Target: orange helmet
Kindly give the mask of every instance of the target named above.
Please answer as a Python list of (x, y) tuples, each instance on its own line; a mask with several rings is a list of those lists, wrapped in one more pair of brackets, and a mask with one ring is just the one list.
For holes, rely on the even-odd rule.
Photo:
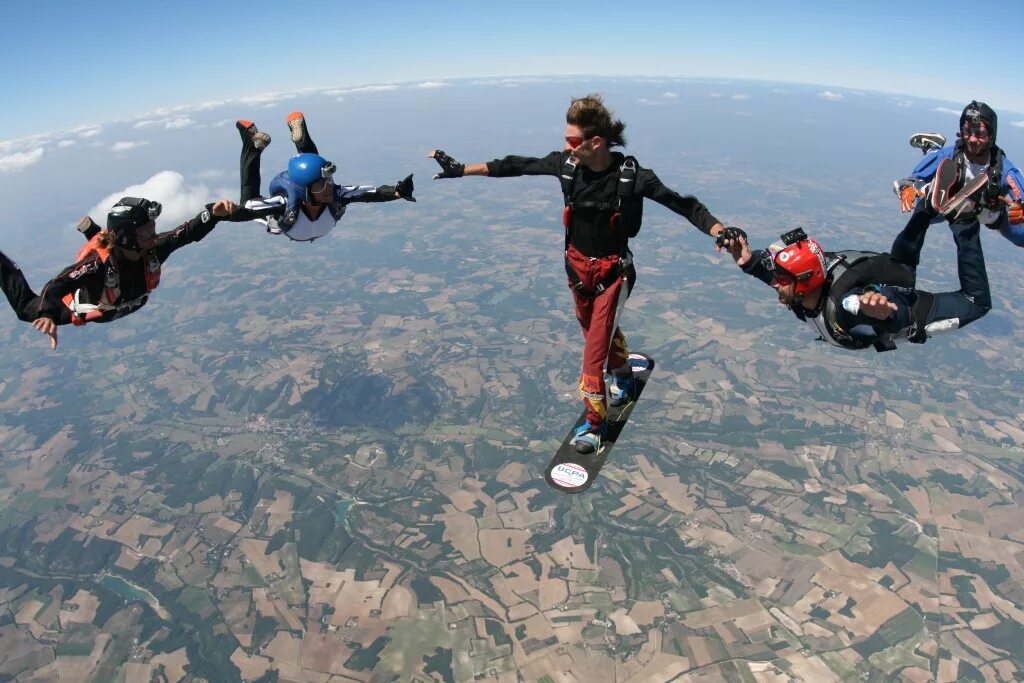
[(811, 292), (823, 285), (827, 278), (824, 252), (820, 244), (815, 240), (806, 236), (801, 229), (783, 235), (783, 245), (774, 245), (770, 250), (775, 280), (783, 285), (794, 283), (794, 294), (801, 295)]

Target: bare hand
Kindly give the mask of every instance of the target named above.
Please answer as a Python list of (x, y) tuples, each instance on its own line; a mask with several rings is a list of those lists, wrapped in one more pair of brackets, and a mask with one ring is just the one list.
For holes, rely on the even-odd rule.
[(51, 349), (56, 350), (58, 342), (57, 333), (57, 326), (53, 320), (45, 317), (41, 317), (32, 322), (32, 326), (37, 330), (50, 337)]
[(716, 250), (721, 251), (726, 250), (734, 260), (737, 266), (741, 267), (745, 265), (751, 260), (752, 256), (746, 237), (740, 236), (734, 239), (727, 238), (723, 240), (721, 246), (716, 246)]
[(232, 201), (228, 199), (219, 199), (212, 207), (212, 214), (218, 217), (225, 217), (229, 216), (237, 210), (238, 206)]
[(860, 295), (860, 312), (872, 318), (879, 320), (887, 320), (897, 310), (897, 306), (880, 293), (876, 292), (867, 292)]

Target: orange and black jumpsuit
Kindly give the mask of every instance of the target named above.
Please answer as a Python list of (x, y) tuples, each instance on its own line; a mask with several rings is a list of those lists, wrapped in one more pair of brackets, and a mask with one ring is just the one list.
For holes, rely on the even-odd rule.
[[(0, 284), (18, 318), (29, 323), (41, 317), (51, 318), (57, 325), (72, 324), (72, 313), (62, 299), (68, 294), (80, 289), (80, 300), (89, 303), (98, 303), (104, 290), (108, 266), (95, 254), (65, 269), (45, 285), (39, 296), (32, 290), (19, 267), (0, 251)], [(147, 302), (146, 258), (132, 261), (117, 256), (115, 251), (117, 273), (122, 301), (134, 304), (103, 312), (103, 317), (95, 322), (108, 322), (138, 310)], [(156, 245), (151, 249), (161, 264), (178, 248), (199, 241), (209, 234), (221, 219), (207, 210), (172, 230), (158, 235)]]
[[(628, 366), (628, 349), (626, 340), (616, 323), (635, 280), (627, 234), (613, 225), (609, 207), (615, 205), (623, 156), (614, 152), (610, 167), (598, 173), (580, 165), (568, 200), (573, 206), (566, 230), (566, 263), (575, 273), (581, 285), (570, 282), (574, 297), (576, 314), (584, 336), (584, 350), (579, 388), (587, 410), (587, 418), (593, 427), (603, 422), (607, 410), (604, 376), (605, 369), (614, 372)], [(680, 215), (707, 235), (718, 221), (696, 197), (689, 195), (682, 196), (665, 186), (651, 169), (638, 168), (634, 190), (637, 200), (651, 199)], [(555, 151), (542, 158), (510, 156), (488, 162), (488, 175), (492, 177), (509, 177), (529, 175), (560, 176), (570, 153), (566, 151)], [(593, 291), (617, 271), (622, 275), (598, 293)]]

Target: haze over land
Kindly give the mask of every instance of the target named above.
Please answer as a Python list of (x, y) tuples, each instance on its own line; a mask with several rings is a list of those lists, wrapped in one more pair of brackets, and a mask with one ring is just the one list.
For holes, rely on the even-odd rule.
[[(166, 230), (223, 194), (237, 196), (238, 117), (250, 118), (276, 138), (264, 157), (264, 186), (292, 152), (283, 117), (300, 107), (324, 155), (338, 163), (339, 182), (384, 184), (415, 171), (418, 204), (353, 205), (333, 235), (312, 244), (293, 244), (252, 224), (222, 224), (207, 239), (174, 255), (147, 309), (112, 325), (62, 330), (59, 354), (10, 314), (0, 328), (0, 475), (1, 674), (24, 680), (188, 680), (336, 681), (353, 680), (529, 680), (697, 680), (1019, 680), (1024, 674), (1022, 448), (1018, 303), (1024, 294), (1024, 253), (993, 233), (983, 235), (996, 309), (964, 331), (890, 353), (844, 354), (820, 344), (757, 283), (715, 253), (709, 239), (653, 203), (633, 248), (640, 274), (623, 323), (632, 347), (658, 359), (657, 370), (595, 487), (575, 499), (549, 491), (540, 474), (576, 414), (579, 341), (561, 266), (560, 191), (553, 178), (430, 182), (434, 146), (466, 162), (558, 149), (568, 97), (599, 90), (627, 124), (628, 150), (672, 188), (699, 196), (725, 223), (743, 226), (759, 246), (800, 224), (829, 248), (886, 249), (904, 221), (888, 185), (920, 157), (905, 141), (916, 130), (954, 131), (959, 104), (783, 84), (656, 79), (464, 80), (315, 94), (177, 112), (61, 135), (5, 153), (40, 156), (5, 177), (17, 223), (5, 228), (3, 246), (38, 286), (71, 259), (81, 240), (71, 226), (82, 212), (139, 183), (167, 204)], [(920, 277), (930, 289), (955, 288), (954, 251), (946, 226), (932, 227)], [(1024, 153), (1024, 129), (1005, 118), (998, 139), (1011, 157)], [(48, 181), (76, 177), (43, 204)]]

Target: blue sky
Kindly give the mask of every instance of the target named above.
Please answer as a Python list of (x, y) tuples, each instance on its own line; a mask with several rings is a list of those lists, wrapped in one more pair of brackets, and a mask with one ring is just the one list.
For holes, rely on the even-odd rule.
[(1000, 112), (1024, 111), (1022, 79), (1014, 65), (1024, 23), (1024, 3), (934, 1), (915, 5), (875, 1), (824, 3), (798, 2), (620, 2), (593, 0), (585, 3), (392, 0), (388, 3), (322, 2), (270, 2), (220, 3), (191, 0), (169, 3), (106, 0), (99, 4), (45, 0), (5, 7), (5, 40), (0, 63), (6, 106), (0, 110), (0, 140), (142, 115), (157, 108), (305, 88), (466, 76), (586, 73), (606, 75), (637, 74), (745, 78), (878, 90), (961, 102), (984, 98)]

